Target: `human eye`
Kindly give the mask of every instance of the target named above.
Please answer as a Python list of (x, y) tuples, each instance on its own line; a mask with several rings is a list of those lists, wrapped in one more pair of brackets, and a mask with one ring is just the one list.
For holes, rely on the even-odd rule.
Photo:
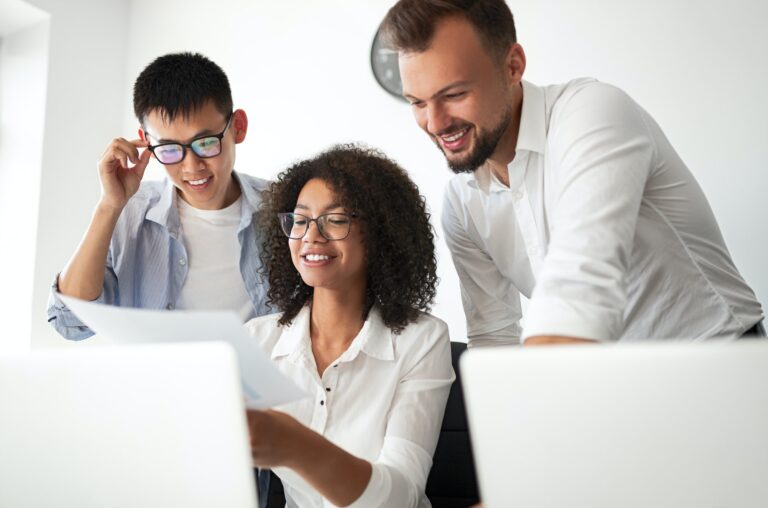
[(218, 138), (214, 136), (210, 136), (197, 139), (190, 144), (197, 155), (205, 157), (218, 155), (219, 151), (220, 142)]
[(307, 224), (307, 218), (302, 215), (298, 214), (293, 214), (292, 218), (293, 220), (293, 224), (295, 225), (299, 225), (299, 226)]
[(154, 151), (155, 157), (163, 163), (172, 163), (181, 159), (183, 154), (183, 148), (180, 144), (166, 144), (155, 146)]
[(463, 98), (468, 93), (465, 91), (453, 91), (455, 92), (448, 93), (444, 95), (445, 98), (449, 100), (453, 100)]
[(331, 225), (338, 226), (346, 225), (350, 222), (348, 216), (341, 214), (333, 214), (326, 216), (327, 220)]

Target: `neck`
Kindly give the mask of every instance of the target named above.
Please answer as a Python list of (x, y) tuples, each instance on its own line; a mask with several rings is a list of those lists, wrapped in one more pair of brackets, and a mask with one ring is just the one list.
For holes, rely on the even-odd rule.
[(364, 321), (363, 315), (364, 307), (364, 288), (357, 290), (347, 290), (342, 291), (324, 288), (316, 288), (313, 293), (310, 326), (310, 336), (314, 347), (325, 349), (345, 350), (363, 327)]
[(504, 185), (509, 186), (508, 166), (514, 159), (516, 154), (516, 150), (520, 127), (523, 100), (522, 85), (521, 83), (513, 90), (511, 102), (511, 119), (503, 134), (495, 151), (487, 161), (490, 168), (496, 176)]

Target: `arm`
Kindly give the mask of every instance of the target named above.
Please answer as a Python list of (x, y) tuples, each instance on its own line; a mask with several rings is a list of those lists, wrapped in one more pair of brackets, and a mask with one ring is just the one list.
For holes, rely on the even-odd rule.
[(492, 259), (473, 240), (467, 231), (467, 227), (459, 217), (461, 210), (461, 200), (449, 186), (445, 193), (442, 216), (442, 225), (446, 242), (460, 281), (462, 302), (466, 318), (469, 346), (519, 344), (521, 331), (519, 323), (522, 313), (519, 292), (509, 279), (500, 273)]
[(407, 337), (420, 351), (404, 351), (402, 356), (410, 361), (404, 366), (388, 414), (383, 445), (376, 460), (372, 463), (352, 455), (288, 416), (274, 411), (248, 411), (248, 417), (254, 465), (271, 467), (287, 466), (297, 473), (321, 495), (333, 504), (342, 506), (403, 508), (416, 505), (423, 496), (432, 456), (437, 441), (450, 386), (454, 379), (451, 362), (449, 341), (445, 324), (440, 322), (423, 333), (429, 337), (417, 336)]
[(288, 415), (273, 410), (265, 411), (248, 410), (247, 415), (251, 439), (251, 446), (254, 465), (261, 467), (289, 467), (301, 476), (326, 499), (336, 506), (347, 506), (361, 496), (371, 478), (371, 463), (352, 455), (335, 445), (319, 434), (304, 426)]
[[(592, 84), (581, 89), (557, 106), (552, 118), (548, 142), (550, 153), (546, 169), (550, 176), (552, 197), (548, 201), (552, 236), (527, 313), (523, 337), (526, 342), (537, 336), (583, 338), (603, 341), (618, 339), (624, 326), (624, 312), (627, 300), (626, 274), (630, 260), (644, 188), (655, 159), (655, 149), (640, 108), (620, 90), (604, 84)], [(546, 341), (540, 338), (533, 342)]]
[[(128, 201), (137, 191), (151, 154), (148, 149), (139, 155), (138, 147), (147, 146), (146, 142), (139, 140), (128, 141), (120, 138), (114, 140), (103, 154), (98, 166), (102, 192), (101, 198), (95, 209), (89, 226), (83, 239), (72, 257), (58, 278), (58, 290), (63, 294), (86, 300), (94, 300), (100, 296), (104, 282), (104, 273), (110, 241), (120, 214)], [(135, 164), (132, 168), (128, 168), (128, 160)]]

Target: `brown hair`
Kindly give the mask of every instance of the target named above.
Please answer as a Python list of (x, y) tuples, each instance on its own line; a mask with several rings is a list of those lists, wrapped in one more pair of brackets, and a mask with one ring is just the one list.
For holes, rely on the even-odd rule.
[(502, 61), (510, 46), (516, 42), (516, 32), (512, 13), (504, 0), (400, 0), (390, 9), (382, 23), (381, 30), (390, 46), (398, 52), (422, 52), (428, 48), (433, 37), (436, 25), (445, 18), (459, 16), (467, 20), (474, 28), (491, 57), (498, 61)]

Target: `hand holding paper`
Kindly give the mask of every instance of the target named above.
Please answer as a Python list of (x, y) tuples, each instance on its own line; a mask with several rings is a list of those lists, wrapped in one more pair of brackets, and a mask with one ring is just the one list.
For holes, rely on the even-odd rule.
[(122, 344), (161, 342), (223, 341), (232, 345), (237, 354), (247, 408), (262, 409), (289, 402), (307, 396), (276, 368), (254, 340), (247, 334), (235, 313), (226, 311), (160, 311), (117, 307), (88, 302), (61, 295), (62, 300), (74, 313), (96, 333)]

